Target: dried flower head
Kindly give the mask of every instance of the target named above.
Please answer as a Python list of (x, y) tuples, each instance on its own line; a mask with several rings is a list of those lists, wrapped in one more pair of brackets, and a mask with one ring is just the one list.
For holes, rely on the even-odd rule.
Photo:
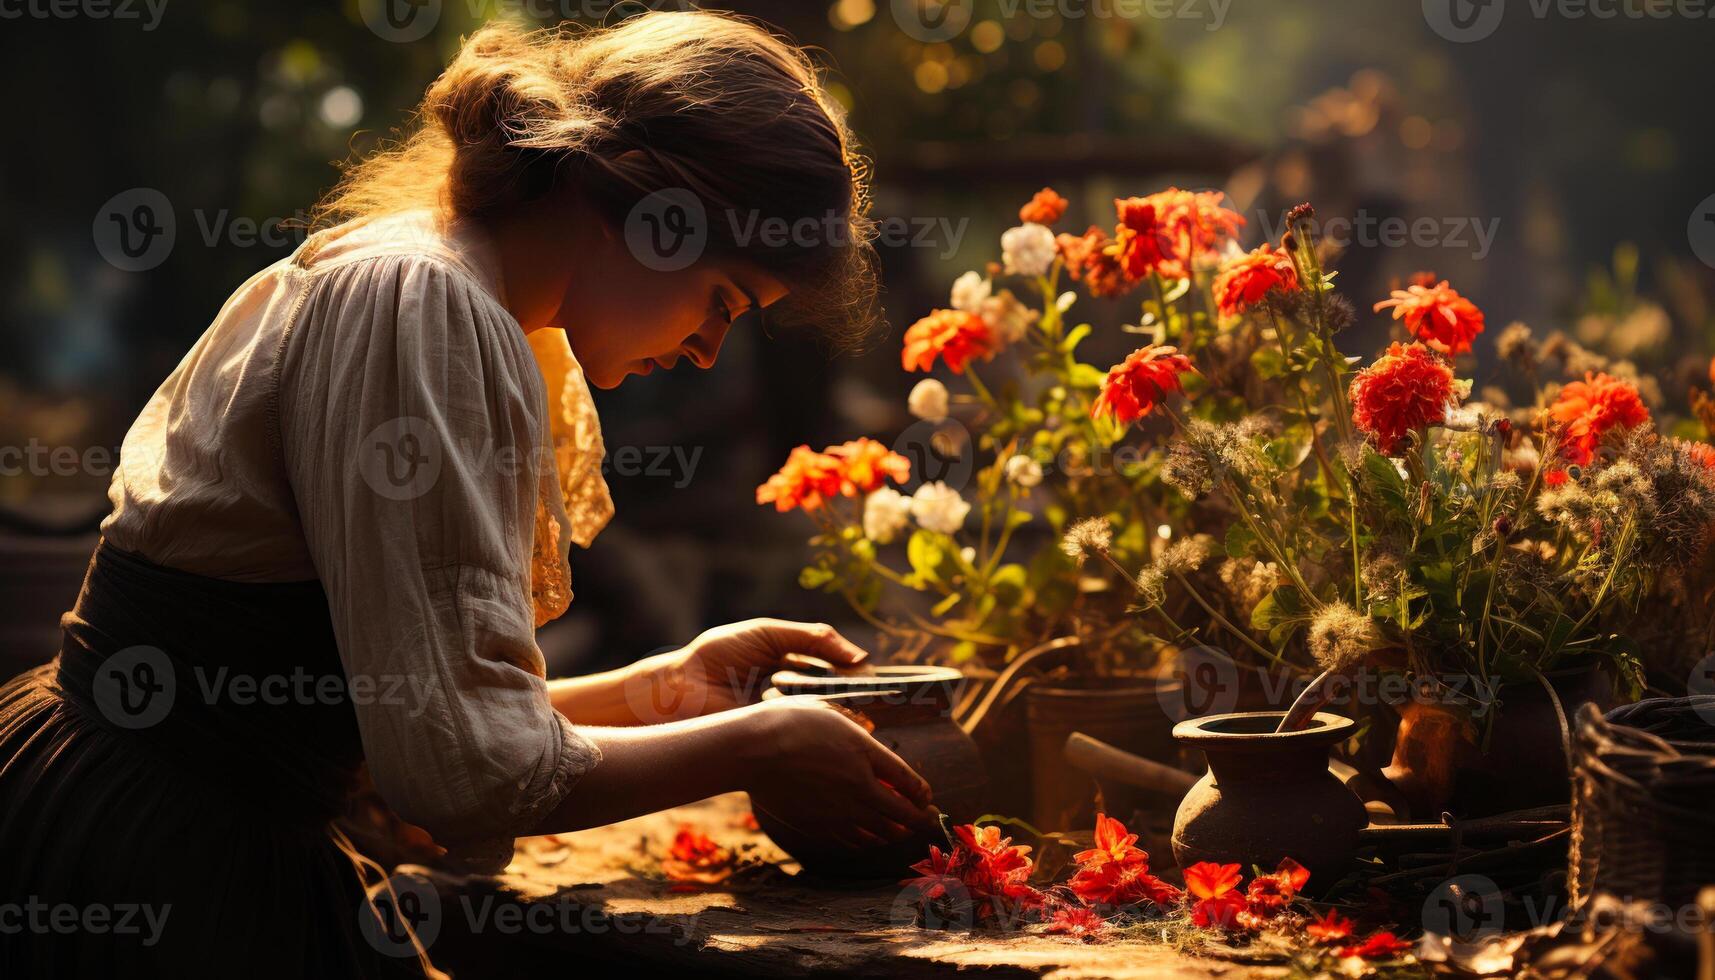
[(1158, 566), (1166, 575), (1186, 575), (1197, 571), (1208, 559), (1215, 544), (1211, 536), (1204, 534), (1200, 534), (1174, 542), (1164, 551), (1158, 560)]
[(1238, 609), (1248, 612), (1253, 609), (1274, 590), (1278, 583), (1279, 575), (1278, 566), (1272, 562), (1260, 562), (1248, 557), (1226, 559), (1218, 569), (1219, 577)]
[(1161, 568), (1155, 564), (1146, 567), (1137, 575), (1134, 585), (1144, 606), (1153, 607), (1161, 605), (1165, 599), (1165, 576)]
[(1072, 559), (1080, 562), (1089, 555), (1106, 552), (1111, 547), (1113, 531), (1107, 519), (1099, 517), (1092, 517), (1079, 520), (1070, 527), (1062, 538), (1062, 550)]
[(1325, 606), (1314, 615), (1309, 632), (1310, 652), (1324, 670), (1340, 671), (1353, 666), (1367, 654), (1383, 645), (1380, 634), (1371, 616), (1359, 612), (1342, 602), (1336, 602)]
[(1515, 321), (1503, 329), (1496, 338), (1496, 351), (1502, 359), (1525, 373), (1534, 373), (1539, 365), (1541, 354), (1530, 327), (1522, 322)]

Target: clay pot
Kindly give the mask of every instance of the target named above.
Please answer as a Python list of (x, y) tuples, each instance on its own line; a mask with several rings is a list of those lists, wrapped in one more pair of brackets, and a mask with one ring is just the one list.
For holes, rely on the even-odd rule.
[(1354, 721), (1331, 713), (1317, 713), (1305, 729), (1283, 733), (1273, 732), (1284, 711), (1225, 713), (1179, 723), (1172, 732), (1182, 745), (1204, 751), (1210, 769), (1185, 796), (1177, 811), (1173, 833), (1173, 852), (1181, 868), (1203, 860), (1273, 870), (1284, 857), (1291, 857), (1313, 872), (1311, 888), (1331, 886), (1350, 869), (1360, 833), (1369, 820), (1362, 802), (1328, 769), (1330, 747), (1352, 735)]
[[(1104, 689), (1032, 684), (1026, 694), (1032, 792), (1031, 823), (1043, 831), (1065, 831), (1093, 825), (1095, 784), (1090, 776), (1066, 763), (1063, 750), (1068, 736), (1077, 731), (1135, 755), (1169, 764), (1177, 764), (1178, 748), (1173, 739), (1173, 723), (1163, 704), (1177, 700), (1178, 680), (1138, 677), (1116, 681), (1117, 686)], [(1108, 802), (1111, 812), (1122, 812), (1114, 800)]]
[[(1481, 722), (1460, 707), (1438, 701), (1412, 700), (1398, 706), (1399, 721), (1392, 762), (1382, 773), (1410, 805), (1412, 819), (1434, 820), (1445, 810), (1467, 818), (1571, 801), (1571, 784), (1561, 732), (1561, 715), (1541, 685), (1533, 680), (1503, 686), (1485, 747)], [(1582, 703), (1593, 703), (1604, 710), (1614, 705), (1612, 682), (1606, 673), (1594, 668), (1548, 675), (1568, 725)], [(1474, 680), (1465, 690), (1477, 690)]]
[[(962, 673), (952, 668), (913, 666), (880, 666), (870, 676), (817, 676), (791, 671), (778, 673), (772, 678), (774, 689), (785, 695), (867, 694), (873, 696), (844, 698), (838, 705), (858, 715), (877, 740), (897, 754), (931, 785), (934, 805), (957, 823), (969, 823), (982, 814), (988, 782), (976, 744), (952, 719), (951, 710)], [(755, 813), (761, 829), (808, 872), (834, 877), (898, 880), (908, 873), (910, 865), (925, 858), (931, 843), (946, 844), (938, 835), (857, 851), (839, 848), (810, 828), (790, 828), (759, 808)]]

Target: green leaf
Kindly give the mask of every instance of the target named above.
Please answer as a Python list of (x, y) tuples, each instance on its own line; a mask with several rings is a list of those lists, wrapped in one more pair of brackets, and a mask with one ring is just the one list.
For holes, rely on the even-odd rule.
[(1277, 587), (1252, 610), (1251, 627), (1268, 633), (1272, 642), (1281, 645), (1297, 626), (1308, 622), (1310, 617), (1301, 597), (1293, 585)]
[(956, 592), (948, 595), (934, 605), (931, 610), (932, 615), (936, 617), (944, 616), (954, 608), (964, 597), (961, 593)]
[(1288, 371), (1288, 365), (1285, 357), (1277, 347), (1265, 346), (1257, 349), (1250, 357), (1251, 366), (1261, 379), (1270, 380), (1283, 376)]
[(1257, 539), (1244, 523), (1236, 522), (1229, 526), (1225, 538), (1225, 553), (1232, 558), (1242, 558), (1250, 555)]
[(919, 528), (908, 541), (907, 555), (910, 566), (918, 578), (926, 582), (935, 583), (944, 583), (943, 572), (952, 561), (942, 544), (944, 536)]
[(998, 567), (988, 581), (989, 588), (998, 601), (1009, 604), (1015, 604), (1023, 599), (1027, 586), (1027, 570), (1022, 564), (1010, 563)]
[(1077, 326), (1070, 330), (1060, 344), (1060, 350), (1070, 355), (1080, 342), (1088, 336), (1093, 330), (1090, 324), (1085, 323)]
[(829, 569), (816, 566), (808, 566), (801, 570), (798, 581), (802, 588), (812, 590), (819, 589), (827, 585), (835, 579), (834, 573)]
[(1073, 364), (1067, 381), (1076, 388), (1094, 389), (1099, 388), (1107, 376), (1107, 372), (1082, 362), (1077, 362)]

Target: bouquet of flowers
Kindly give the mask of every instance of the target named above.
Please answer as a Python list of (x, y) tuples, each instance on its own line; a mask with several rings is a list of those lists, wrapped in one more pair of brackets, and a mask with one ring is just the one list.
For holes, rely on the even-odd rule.
[[(919, 421), (901, 442), (919, 464), (868, 439), (816, 451), (802, 445), (757, 493), (757, 502), (805, 512), (818, 522), (813, 559), (800, 578), (803, 585), (841, 595), (882, 633), (935, 649), (953, 663), (1004, 664), (1047, 638), (1073, 634), (1084, 640), (1081, 668), (1097, 675), (1152, 666), (1162, 646), (1139, 619), (1126, 615), (1130, 592), (1083, 568), (1058, 542), (1078, 518), (1102, 514), (1112, 528), (1103, 545), (1117, 561), (1148, 561), (1188, 524), (1192, 506), (1163, 481), (1163, 455), (1125, 444), (1129, 425), (1180, 384), (1189, 362), (1170, 347), (1152, 347), (1108, 373), (1078, 357), (1093, 328), (1070, 318), (1080, 284), (1091, 296), (1113, 298), (1150, 286), (1135, 331), (1153, 336), (1213, 337), (1218, 320), (1213, 269), (1244, 219), (1221, 205), (1221, 193), (1173, 190), (1117, 202), (1114, 233), (1093, 227), (1081, 235), (1053, 232), (1068, 202), (1045, 188), (1020, 210), (1020, 224), (1001, 236), (1001, 261), (957, 278), (948, 305), (918, 320), (905, 333), (900, 363), (910, 373), (944, 369), (961, 391), (931, 376), (914, 386), (908, 408)], [(1109, 382), (1120, 376), (1153, 381), (1130, 387)], [(909, 496), (895, 488), (916, 476), (921, 483)], [(903, 552), (903, 563), (883, 553), (890, 545)]]

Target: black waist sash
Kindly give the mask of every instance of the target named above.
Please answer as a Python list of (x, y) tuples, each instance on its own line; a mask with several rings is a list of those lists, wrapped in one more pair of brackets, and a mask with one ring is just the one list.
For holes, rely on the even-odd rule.
[(185, 770), (207, 775), (211, 790), (254, 804), (270, 818), (321, 824), (341, 814), (363, 756), (350, 690), (338, 655), (325, 594), (319, 582), (235, 583), (168, 569), (102, 542), (93, 555), (76, 606), (61, 619), (64, 636), (57, 678), (65, 698), (100, 725), (135, 736), (140, 747), (161, 753)]

